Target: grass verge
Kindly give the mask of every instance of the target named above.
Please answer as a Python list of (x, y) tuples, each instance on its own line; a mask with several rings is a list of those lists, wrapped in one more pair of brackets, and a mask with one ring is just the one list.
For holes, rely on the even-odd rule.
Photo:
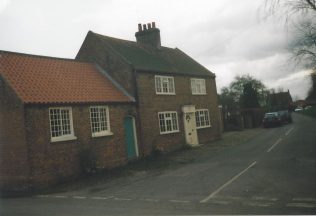
[(310, 109), (304, 110), (300, 112), (301, 114), (306, 115), (311, 117), (316, 118), (316, 106), (311, 107)]

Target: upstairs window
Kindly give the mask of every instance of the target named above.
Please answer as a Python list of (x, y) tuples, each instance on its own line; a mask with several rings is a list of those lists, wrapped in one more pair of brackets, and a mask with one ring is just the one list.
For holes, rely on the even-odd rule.
[(55, 108), (50, 108), (49, 111), (50, 122), (51, 136), (51, 141), (53, 142), (71, 140), (76, 138), (74, 135), (73, 124), (72, 115), (72, 111), (71, 107), (59, 107)]
[(107, 106), (92, 106), (94, 107), (90, 107), (90, 119), (91, 125), (92, 137), (96, 137), (103, 136), (111, 135), (113, 134), (110, 130), (110, 125), (109, 110)]
[(197, 129), (202, 128), (210, 127), (212, 125), (210, 124), (209, 111), (206, 109), (197, 109), (195, 113), (196, 119), (196, 123)]
[(170, 133), (179, 132), (178, 121), (177, 112), (172, 111), (170, 112), (159, 112), (158, 115), (159, 120), (160, 134), (165, 134)]
[(156, 94), (174, 95), (175, 93), (174, 81), (174, 77), (166, 76), (155, 76), (155, 84)]
[(191, 84), (192, 94), (195, 95), (206, 95), (206, 92), (205, 79), (201, 79), (191, 78)]

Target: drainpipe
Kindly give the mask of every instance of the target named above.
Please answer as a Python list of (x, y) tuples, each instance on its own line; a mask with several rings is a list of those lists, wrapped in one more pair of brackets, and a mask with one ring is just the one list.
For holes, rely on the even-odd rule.
[(135, 86), (134, 92), (136, 103), (136, 108), (137, 114), (136, 118), (138, 123), (137, 126), (139, 127), (137, 127), (139, 135), (138, 140), (140, 141), (140, 145), (139, 146), (141, 150), (140, 152), (144, 158), (144, 150), (143, 137), (142, 122), (140, 116), (139, 108), (140, 106), (138, 90), (137, 75), (138, 77), (137, 72), (135, 68), (133, 68), (133, 73), (134, 81), (133, 79), (134, 88)]

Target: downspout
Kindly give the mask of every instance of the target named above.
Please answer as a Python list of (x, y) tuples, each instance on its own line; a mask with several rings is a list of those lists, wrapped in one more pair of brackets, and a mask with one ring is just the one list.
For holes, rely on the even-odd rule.
[(134, 97), (136, 101), (136, 106), (137, 114), (136, 118), (138, 123), (138, 129), (139, 135), (140, 147), (142, 156), (144, 157), (144, 149), (143, 136), (142, 123), (140, 115), (139, 107), (140, 107), (139, 95), (138, 93), (137, 72), (135, 68), (134, 67), (132, 68), (133, 74), (133, 78), (134, 76), (133, 82), (135, 83), (133, 83), (135, 87), (134, 92)]

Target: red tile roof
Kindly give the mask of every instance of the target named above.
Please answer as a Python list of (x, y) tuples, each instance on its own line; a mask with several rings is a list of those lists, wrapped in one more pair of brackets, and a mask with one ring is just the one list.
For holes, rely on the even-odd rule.
[(25, 103), (79, 103), (102, 102), (131, 102), (133, 100), (116, 87), (114, 84), (99, 71), (96, 66), (90, 63), (80, 62), (68, 59), (63, 59), (30, 55), (0, 51), (0, 74), (14, 90), (20, 99)]

